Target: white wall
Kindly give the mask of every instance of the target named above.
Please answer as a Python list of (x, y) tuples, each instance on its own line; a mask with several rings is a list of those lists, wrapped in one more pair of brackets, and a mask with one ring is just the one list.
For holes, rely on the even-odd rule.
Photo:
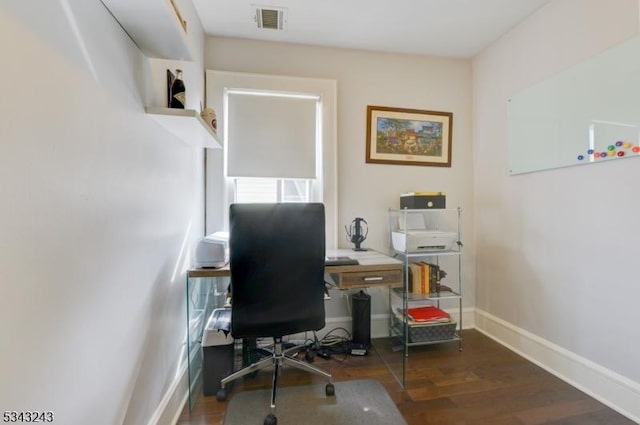
[(638, 33), (638, 0), (555, 0), (500, 39), (473, 61), (476, 229), (477, 233), (477, 268), (476, 323), (482, 329), (636, 420), (640, 417), (640, 344), (638, 334), (640, 288), (636, 261), (640, 253), (640, 228), (636, 225), (640, 202), (633, 185), (640, 177), (640, 159), (636, 158), (513, 176), (507, 174), (507, 135), (506, 112), (507, 97), (588, 58)]
[[(344, 230), (355, 217), (364, 217), (368, 223), (369, 235), (363, 246), (386, 252), (388, 248), (388, 226), (387, 209), (399, 207), (399, 193), (418, 190), (447, 191), (447, 206), (463, 208), (463, 241), (465, 245), (464, 269), (465, 291), (470, 296), (463, 301), (465, 306), (473, 306), (474, 282), (474, 246), (472, 177), (473, 173), (471, 133), (471, 72), (470, 61), (392, 54), (215, 37), (208, 37), (205, 42), (204, 61), (206, 69), (315, 78), (337, 79), (338, 93), (337, 109), (338, 123), (337, 159), (338, 163), (338, 246), (345, 248), (354, 246), (347, 241)], [(451, 168), (370, 164), (365, 164), (366, 105), (378, 105), (453, 112), (453, 147)], [(328, 306), (328, 317), (347, 315), (347, 298), (337, 296)], [(382, 294), (373, 298), (373, 314), (386, 310), (387, 297)]]
[(185, 274), (192, 242), (203, 233), (203, 150), (191, 148), (171, 135), (143, 112), (150, 65), (99, 1), (75, 0), (0, 2), (0, 64), (4, 81), (0, 107), (0, 200), (0, 410), (51, 410), (59, 424), (147, 424), (184, 365), (185, 313)]

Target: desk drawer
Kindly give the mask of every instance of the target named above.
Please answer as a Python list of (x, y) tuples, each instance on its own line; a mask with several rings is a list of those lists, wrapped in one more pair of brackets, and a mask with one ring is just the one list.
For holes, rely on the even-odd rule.
[(366, 271), (358, 272), (342, 272), (339, 286), (343, 288), (362, 287), (366, 287), (382, 285), (390, 285), (402, 283), (403, 276), (403, 272), (400, 268), (396, 270)]

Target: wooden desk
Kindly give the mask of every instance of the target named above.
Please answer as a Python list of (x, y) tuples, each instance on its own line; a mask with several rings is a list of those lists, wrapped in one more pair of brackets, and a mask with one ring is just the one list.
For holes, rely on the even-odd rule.
[[(327, 256), (347, 256), (358, 260), (358, 265), (325, 266), (325, 273), (329, 274), (339, 289), (347, 289), (364, 287), (387, 286), (401, 285), (403, 281), (403, 265), (402, 261), (376, 251), (354, 251), (350, 249), (327, 250)], [(187, 278), (226, 277), (230, 275), (229, 265), (219, 269), (205, 268), (191, 269), (187, 271)]]

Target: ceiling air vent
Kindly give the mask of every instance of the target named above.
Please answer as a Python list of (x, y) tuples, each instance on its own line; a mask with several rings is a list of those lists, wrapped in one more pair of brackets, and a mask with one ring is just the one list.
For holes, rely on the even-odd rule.
[(285, 30), (287, 18), (287, 9), (278, 7), (268, 6), (259, 6), (253, 5), (255, 12), (255, 20), (259, 29), (264, 29)]

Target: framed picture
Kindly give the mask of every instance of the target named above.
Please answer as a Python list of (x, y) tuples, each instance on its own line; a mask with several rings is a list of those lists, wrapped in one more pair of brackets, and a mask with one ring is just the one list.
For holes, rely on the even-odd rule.
[(444, 112), (377, 106), (367, 106), (367, 120), (366, 163), (373, 163), (451, 167), (452, 133), (452, 124), (453, 114), (449, 112)]

